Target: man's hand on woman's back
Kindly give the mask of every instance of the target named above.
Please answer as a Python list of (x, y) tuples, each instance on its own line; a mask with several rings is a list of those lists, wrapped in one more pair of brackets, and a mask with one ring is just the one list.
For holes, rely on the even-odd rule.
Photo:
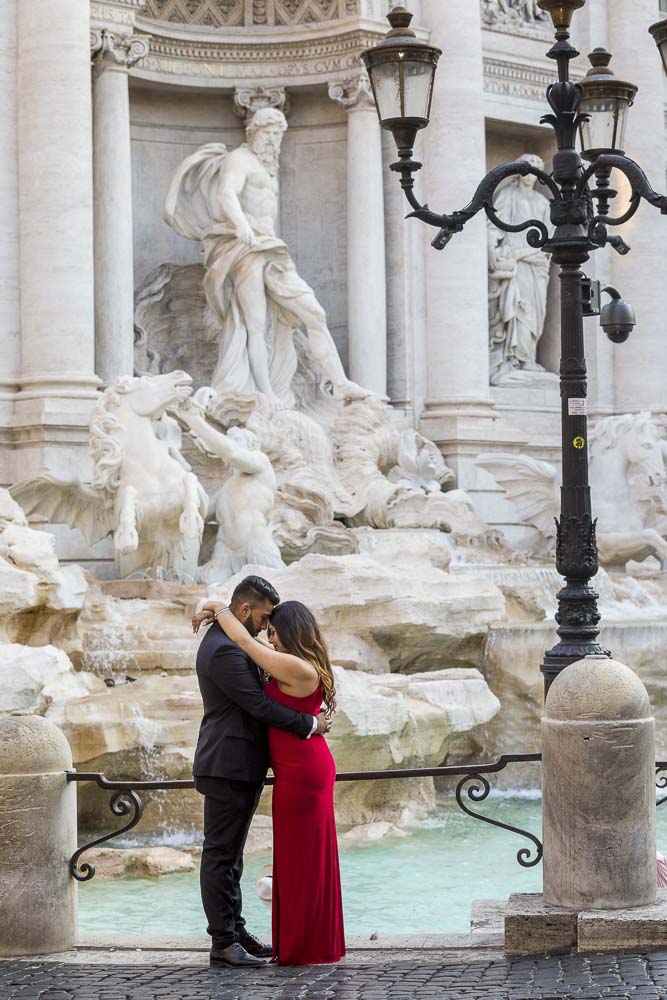
[(325, 735), (330, 731), (331, 727), (331, 720), (321, 713), (317, 718), (317, 727), (315, 731), (315, 735)]

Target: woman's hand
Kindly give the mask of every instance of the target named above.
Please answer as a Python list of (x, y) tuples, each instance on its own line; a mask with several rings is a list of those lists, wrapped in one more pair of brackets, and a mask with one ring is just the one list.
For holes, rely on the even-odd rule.
[(214, 611), (208, 608), (204, 608), (198, 612), (195, 612), (192, 618), (192, 629), (194, 634), (196, 634), (202, 625), (208, 626), (208, 625), (212, 624), (215, 619)]
[(245, 627), (236, 617), (229, 607), (219, 603), (216, 608), (218, 614), (217, 619), (219, 624), (229, 638), (247, 652), (252, 651), (258, 643), (257, 639), (252, 637)]

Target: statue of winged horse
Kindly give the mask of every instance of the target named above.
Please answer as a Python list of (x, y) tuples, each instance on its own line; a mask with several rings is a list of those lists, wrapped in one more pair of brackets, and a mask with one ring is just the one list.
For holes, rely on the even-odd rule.
[[(589, 434), (589, 473), (594, 514), (598, 518), (597, 534), (600, 562), (607, 566), (623, 566), (631, 559), (641, 561), (651, 554), (659, 560), (663, 569), (667, 569), (667, 478), (666, 470), (667, 446), (663, 429), (649, 412), (606, 417), (599, 420)], [(560, 510), (556, 470), (550, 464), (516, 454), (488, 454), (477, 457), (477, 463), (493, 475), (525, 524), (535, 527), (546, 543), (553, 544), (556, 534), (554, 519)]]
[(180, 452), (181, 434), (178, 423), (167, 411), (178, 412), (192, 394), (192, 379), (184, 371), (175, 371), (166, 374), (136, 377), (122, 376), (100, 396), (89, 429), (93, 470), (91, 486), (74, 477), (63, 479), (47, 473), (15, 485), (10, 491), (29, 517), (78, 528), (90, 546), (113, 534), (115, 560), (121, 578), (139, 572), (184, 582), (195, 577), (208, 501), (207, 495)]

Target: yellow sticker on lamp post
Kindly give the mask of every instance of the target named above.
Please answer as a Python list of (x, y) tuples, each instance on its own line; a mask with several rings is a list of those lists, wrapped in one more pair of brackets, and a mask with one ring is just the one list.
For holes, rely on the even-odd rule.
[(573, 445), (575, 449), (580, 450), (584, 448), (585, 444), (585, 439), (581, 436), (576, 436), (573, 441)]

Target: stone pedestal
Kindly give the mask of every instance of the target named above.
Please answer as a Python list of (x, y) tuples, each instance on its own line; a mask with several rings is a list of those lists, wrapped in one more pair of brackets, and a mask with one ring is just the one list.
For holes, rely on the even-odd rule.
[(105, 387), (120, 375), (132, 375), (134, 370), (134, 300), (132, 191), (128, 69), (148, 53), (148, 41), (142, 37), (115, 34), (105, 29), (91, 33), (94, 56), (93, 119), (94, 207), (95, 235), (95, 369)]
[(659, 888), (655, 904), (622, 910), (590, 911), (583, 911), (578, 914), (577, 926), (578, 952), (606, 952), (626, 950), (641, 951), (667, 947), (667, 890)]
[(575, 910), (594, 909), (620, 909), (653, 905), (656, 897), (655, 770), (654, 723), (647, 691), (635, 673), (622, 664), (604, 657), (589, 657), (567, 667), (554, 681), (548, 694), (542, 723), (543, 859), (544, 903)]
[(577, 910), (552, 906), (546, 903), (542, 894), (513, 894), (508, 901), (484, 901), (488, 907), (494, 904), (504, 923), (504, 952), (512, 956), (543, 955), (576, 950), (581, 953), (640, 951), (667, 947), (667, 890), (658, 888), (656, 901), (653, 905), (621, 909)]
[[(12, 478), (24, 478), (45, 467), (59, 474), (69, 473), (87, 449), (87, 427), (98, 383), (94, 373), (92, 137), (90, 71), (90, 6), (88, 0), (74, 0), (55, 4), (48, 0), (31, 0), (17, 5), (18, 73), (18, 132), (21, 358), (20, 390), (15, 403), (17, 445), (20, 450)], [(88, 470), (81, 465), (77, 471), (84, 478)]]
[(75, 785), (66, 782), (66, 771), (72, 767), (72, 758), (67, 740), (58, 728), (41, 717), (15, 715), (0, 722), (0, 883), (0, 956), (11, 956), (45, 954), (67, 950), (75, 944), (77, 931), (77, 890), (69, 872), (69, 859), (76, 849), (77, 825)]
[(568, 909), (546, 905), (542, 894), (512, 894), (508, 900), (504, 915), (504, 950), (507, 955), (526, 955), (564, 952), (577, 947), (577, 912)]
[(367, 77), (361, 74), (347, 81), (330, 85), (328, 94), (346, 108), (348, 115), (347, 138), (347, 270), (349, 377), (382, 397), (387, 392), (387, 355), (386, 278), (382, 151), (381, 132)]

